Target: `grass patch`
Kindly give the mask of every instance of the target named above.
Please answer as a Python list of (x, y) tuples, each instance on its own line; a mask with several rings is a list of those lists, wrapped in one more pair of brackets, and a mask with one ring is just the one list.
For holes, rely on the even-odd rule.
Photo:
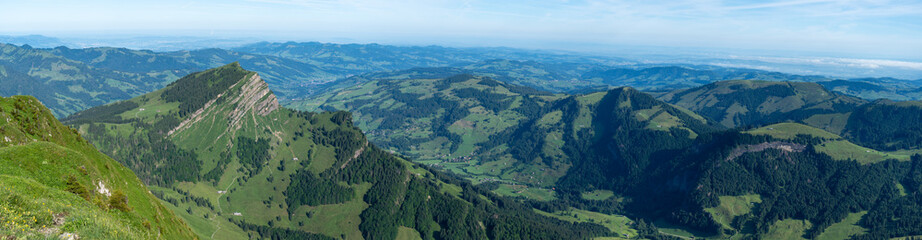
[(806, 230), (811, 228), (812, 224), (806, 220), (786, 219), (777, 221), (773, 224), (769, 228), (768, 232), (760, 236), (760, 239), (804, 239), (803, 236)]
[(797, 123), (778, 123), (747, 131), (745, 133), (756, 135), (767, 135), (781, 139), (792, 139), (801, 134), (827, 139), (839, 139), (840, 136), (831, 133), (817, 128)]
[(863, 234), (868, 230), (858, 225), (858, 223), (863, 216), (868, 213), (865, 211), (856, 213), (849, 213), (847, 217), (841, 221), (837, 223), (831, 225), (825, 229), (823, 233), (816, 237), (817, 240), (829, 240), (848, 239), (853, 236)]
[(654, 225), (658, 228), (660, 232), (669, 235), (680, 237), (686, 239), (692, 239), (703, 238), (708, 237), (704, 234), (693, 230), (683, 228), (683, 227), (670, 224), (664, 220), (661, 219), (654, 221)]
[(633, 221), (624, 216), (616, 215), (611, 215), (579, 209), (571, 208), (570, 210), (551, 213), (546, 212), (536, 209), (534, 211), (542, 215), (570, 222), (584, 222), (600, 224), (620, 236), (624, 236), (628, 238), (635, 237), (638, 231), (629, 227), (633, 224)]
[(803, 122), (811, 126), (823, 129), (831, 133), (836, 134), (841, 134), (842, 131), (847, 123), (849, 117), (851, 113), (838, 113), (836, 114), (818, 114), (814, 115), (809, 118), (803, 120)]
[(529, 199), (541, 201), (550, 201), (556, 199), (555, 193), (549, 189), (528, 187), (523, 185), (517, 185), (502, 184), (493, 192), (503, 196), (516, 197), (523, 197)]
[(730, 229), (734, 229), (731, 225), (734, 218), (750, 213), (755, 204), (762, 202), (760, 195), (754, 194), (749, 195), (735, 196), (720, 196), (719, 198), (720, 204), (716, 207), (704, 209), (706, 212), (710, 213), (713, 219), (719, 223), (725, 228)]
[(359, 216), (369, 205), (362, 200), (372, 184), (366, 183), (351, 186), (356, 190), (356, 196), (350, 201), (344, 203), (315, 206), (302, 206), (292, 213), (299, 218), (310, 215), (309, 217), (304, 218), (302, 227), (298, 227), (299, 223), (294, 223), (291, 227), (300, 229), (309, 232), (322, 233), (329, 236), (345, 236), (345, 239), (361, 239), (361, 232), (357, 229), (361, 221)]
[(397, 240), (422, 240), (422, 238), (419, 232), (414, 229), (402, 226), (401, 225), (398, 229), (398, 233), (396, 239)]
[(864, 164), (870, 164), (890, 159), (894, 159), (902, 161), (907, 161), (910, 159), (910, 155), (905, 155), (897, 153), (883, 152), (859, 146), (848, 141), (842, 140), (838, 140), (834, 141), (828, 141), (817, 146), (815, 151), (824, 153), (837, 160), (854, 160)]
[(581, 197), (584, 199), (589, 200), (595, 200), (600, 201), (608, 199), (614, 196), (613, 192), (609, 190), (593, 190), (595, 191), (581, 193)]

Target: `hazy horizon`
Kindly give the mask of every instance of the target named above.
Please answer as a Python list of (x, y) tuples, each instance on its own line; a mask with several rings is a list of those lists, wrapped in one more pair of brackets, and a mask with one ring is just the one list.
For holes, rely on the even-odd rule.
[(503, 47), (599, 52), (609, 52), (623, 48), (675, 48), (794, 54), (835, 57), (919, 60), (918, 53), (922, 51), (922, 3), (911, 1), (839, 1), (817, 0), (743, 1), (528, 1), (498, 3), (489, 1), (382, 1), (282, 0), (125, 2), (115, 1), (79, 1), (44, 0), (6, 3), (0, 11), (0, 34), (11, 35), (37, 34), (56, 37), (181, 36), (221, 38), (251, 38), (267, 41), (304, 41), (377, 43), (397, 45), (438, 45), (458, 47)]

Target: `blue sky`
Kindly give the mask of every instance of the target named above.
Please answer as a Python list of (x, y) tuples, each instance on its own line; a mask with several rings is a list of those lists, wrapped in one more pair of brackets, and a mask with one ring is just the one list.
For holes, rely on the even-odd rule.
[(0, 10), (0, 34), (42, 34), (54, 36), (179, 35), (229, 37), (253, 37), (268, 40), (371, 42), (395, 44), (434, 44), (454, 46), (500, 46), (591, 51), (605, 51), (626, 46), (639, 46), (823, 53), (851, 57), (885, 57), (917, 60), (922, 58), (922, 1), (854, 0), (785, 0), (771, 1), (679, 0), (671, 1), (569, 0), (499, 1), (479, 0), (457, 1), (429, 0), (390, 1), (378, 0), (254, 0), (232, 1), (201, 0), (193, 1), (95, 1), (31, 0), (5, 2)]

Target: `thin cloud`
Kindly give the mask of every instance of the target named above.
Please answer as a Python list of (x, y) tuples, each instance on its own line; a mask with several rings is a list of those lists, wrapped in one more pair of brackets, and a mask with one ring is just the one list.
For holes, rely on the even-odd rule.
[(802, 0), (800, 1), (784, 1), (765, 3), (747, 5), (733, 6), (729, 6), (723, 7), (723, 10), (750, 10), (759, 9), (780, 8), (800, 6), (806, 5), (837, 2), (837, 0)]

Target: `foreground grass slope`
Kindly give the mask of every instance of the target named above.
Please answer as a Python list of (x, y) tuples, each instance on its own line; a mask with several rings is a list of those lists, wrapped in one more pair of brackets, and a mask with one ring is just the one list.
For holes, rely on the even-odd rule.
[(162, 205), (130, 170), (98, 151), (71, 128), (63, 125), (55, 119), (49, 110), (33, 97), (16, 96), (0, 99), (0, 196), (0, 236), (38, 238), (72, 234), (89, 239), (191, 239), (195, 237), (190, 228), (170, 210)]

